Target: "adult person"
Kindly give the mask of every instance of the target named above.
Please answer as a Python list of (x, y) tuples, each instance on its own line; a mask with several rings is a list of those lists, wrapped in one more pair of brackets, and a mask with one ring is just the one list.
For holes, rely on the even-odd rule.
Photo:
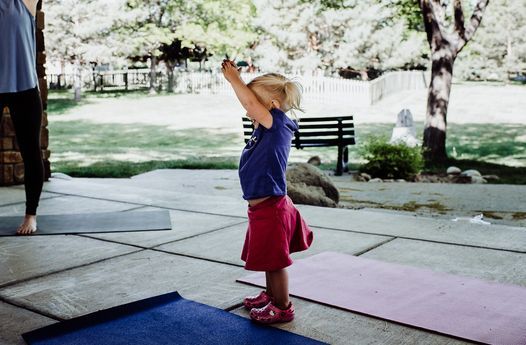
[(17, 234), (26, 235), (34, 233), (37, 229), (36, 213), (44, 181), (44, 169), (40, 144), (40, 136), (42, 116), (42, 107), (36, 70), (36, 59), (35, 18), (38, 0), (0, 0), (0, 121), (4, 107), (8, 106), (13, 123), (18, 143), (24, 163), (26, 203), (26, 215), (17, 230)]

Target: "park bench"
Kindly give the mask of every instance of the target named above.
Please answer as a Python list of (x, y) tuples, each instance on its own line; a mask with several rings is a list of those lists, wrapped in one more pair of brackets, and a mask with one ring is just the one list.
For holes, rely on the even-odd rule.
[[(354, 129), (353, 116), (339, 116), (335, 117), (304, 117), (299, 120), (299, 128), (290, 144), (297, 149), (313, 147), (329, 147), (334, 146), (338, 147), (338, 155), (335, 174), (339, 176), (344, 172), (348, 171), (348, 145), (355, 145), (355, 134)], [(243, 117), (244, 140), (246, 144), (252, 135), (253, 125), (249, 118)]]

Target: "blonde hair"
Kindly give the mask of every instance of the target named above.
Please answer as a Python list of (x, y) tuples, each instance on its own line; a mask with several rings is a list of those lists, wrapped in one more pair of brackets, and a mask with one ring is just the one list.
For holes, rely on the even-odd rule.
[[(295, 118), (296, 117), (295, 110), (303, 112), (304, 111), (301, 107), (301, 95), (303, 90), (301, 85), (299, 82), (291, 80), (280, 74), (274, 73), (269, 73), (257, 77), (250, 81), (247, 85), (256, 95), (261, 100), (265, 102), (274, 99), (279, 100), (281, 108), (285, 112), (291, 112)], [(267, 92), (271, 98), (267, 100), (262, 100), (261, 95), (257, 93), (257, 89), (262, 89)]]

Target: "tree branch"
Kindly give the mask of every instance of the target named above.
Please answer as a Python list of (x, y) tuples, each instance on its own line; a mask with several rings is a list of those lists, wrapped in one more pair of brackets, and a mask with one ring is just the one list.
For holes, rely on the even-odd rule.
[(428, 42), (432, 51), (434, 47), (440, 46), (442, 41), (445, 39), (446, 31), (444, 27), (443, 18), (443, 10), (440, 3), (440, 0), (419, 0), (419, 4), (421, 9)]
[(461, 0), (454, 0), (453, 4), (454, 18), (455, 32), (459, 35), (460, 39), (465, 39), (465, 30), (464, 17)]
[(477, 3), (473, 13), (469, 21), (469, 23), (465, 30), (463, 37), (460, 37), (459, 43), (457, 49), (457, 53), (461, 51), (461, 50), (472, 37), (478, 28), (482, 20), (483, 15), (486, 8), (490, 0), (479, 0)]

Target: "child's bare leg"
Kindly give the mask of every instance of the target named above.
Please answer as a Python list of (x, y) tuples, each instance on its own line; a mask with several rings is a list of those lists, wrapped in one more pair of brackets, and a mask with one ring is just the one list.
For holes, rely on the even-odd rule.
[(274, 305), (280, 308), (284, 309), (288, 308), (289, 304), (288, 279), (288, 274), (286, 269), (281, 269), (276, 271), (266, 272), (267, 274), (269, 285), (267, 286), (271, 286), (272, 295), (274, 299)]
[(265, 272), (266, 280), (266, 293), (270, 296), (272, 297), (273, 295), (272, 288), (269, 276), (269, 272)]

